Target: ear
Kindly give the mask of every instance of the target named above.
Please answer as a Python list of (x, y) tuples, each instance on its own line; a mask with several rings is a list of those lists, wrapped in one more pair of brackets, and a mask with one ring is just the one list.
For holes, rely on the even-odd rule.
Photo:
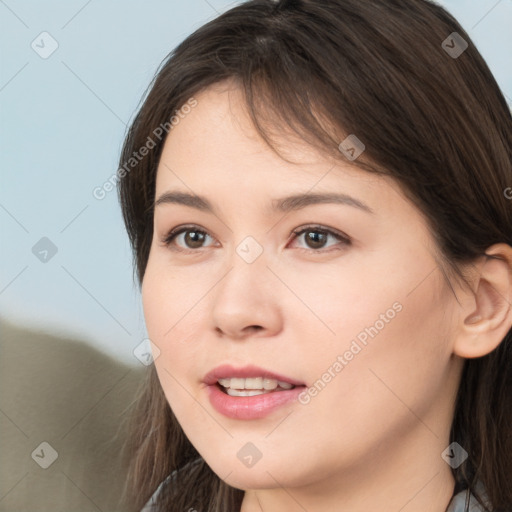
[(497, 348), (512, 327), (512, 247), (501, 242), (490, 247), (485, 251), (485, 255), (477, 263), (475, 272), (471, 280), (473, 290), (465, 295), (461, 308), (461, 313), (457, 327), (453, 350), (456, 355), (465, 358), (475, 358), (485, 356)]

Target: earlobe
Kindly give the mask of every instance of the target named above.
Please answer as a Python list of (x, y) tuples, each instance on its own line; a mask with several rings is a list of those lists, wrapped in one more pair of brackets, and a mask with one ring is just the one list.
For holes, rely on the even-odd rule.
[(512, 327), (512, 246), (502, 243), (493, 245), (486, 250), (486, 258), (478, 265), (479, 269), (474, 278), (474, 285), (471, 300), (466, 301), (462, 308), (461, 323), (458, 327), (456, 338), (454, 342), (454, 353), (460, 357), (469, 358), (475, 358), (485, 356), (498, 347)]

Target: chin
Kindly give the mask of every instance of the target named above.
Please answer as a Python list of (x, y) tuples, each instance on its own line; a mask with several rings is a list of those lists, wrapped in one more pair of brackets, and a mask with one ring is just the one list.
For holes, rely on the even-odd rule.
[(283, 482), (277, 475), (275, 479), (271, 476), (272, 472), (268, 473), (262, 468), (258, 470), (256, 468), (248, 469), (239, 468), (235, 470), (230, 474), (220, 474), (216, 472), (217, 476), (225, 481), (230, 486), (244, 491), (251, 490), (270, 489), (280, 487), (279, 483), (284, 486), (288, 486), (288, 482)]
[(246, 467), (237, 457), (227, 459), (225, 453), (214, 458), (210, 457), (203, 457), (208, 465), (217, 476), (229, 485), (238, 489), (245, 490), (271, 489), (283, 486), (292, 487), (306, 483), (306, 475), (304, 475), (304, 467), (296, 466), (296, 470), (300, 471), (300, 474), (292, 474), (289, 467), (281, 461), (262, 458), (251, 467)]

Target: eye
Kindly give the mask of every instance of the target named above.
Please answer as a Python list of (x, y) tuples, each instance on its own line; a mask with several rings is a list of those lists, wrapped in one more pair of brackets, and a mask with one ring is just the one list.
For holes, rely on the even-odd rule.
[[(182, 226), (172, 230), (162, 239), (162, 243), (167, 247), (173, 250), (188, 252), (197, 252), (196, 250), (201, 248), (207, 236), (211, 238), (205, 231), (200, 229), (196, 226)], [(176, 241), (181, 239), (182, 243), (181, 246), (176, 247)], [(180, 236), (184, 234), (184, 238)]]
[(330, 252), (328, 251), (319, 251), (317, 250), (323, 248), (330, 237), (331, 237), (339, 241), (342, 245), (347, 246), (351, 244), (351, 240), (347, 235), (319, 226), (314, 225), (312, 226), (307, 226), (297, 230), (293, 231), (294, 239), (295, 240), (306, 234), (304, 239), (309, 247), (309, 249), (303, 249), (306, 250), (316, 252)]
[[(175, 228), (162, 238), (162, 243), (167, 247), (176, 251), (193, 253), (202, 248), (206, 238), (212, 238), (208, 233), (196, 226), (183, 226)], [(342, 245), (347, 246), (351, 244), (351, 240), (348, 236), (330, 229), (320, 226), (314, 225), (305, 227), (292, 231), (294, 241), (306, 234), (308, 235), (304, 238), (309, 248), (298, 248), (310, 252), (330, 252), (328, 251), (318, 251), (326, 246), (325, 245), (330, 237), (339, 241)], [(176, 243), (181, 240), (181, 244)]]

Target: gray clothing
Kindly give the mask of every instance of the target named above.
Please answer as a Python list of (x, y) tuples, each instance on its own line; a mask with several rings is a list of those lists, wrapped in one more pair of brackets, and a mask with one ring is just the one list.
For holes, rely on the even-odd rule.
[[(465, 512), (467, 508), (465, 508), (468, 491), (462, 491), (453, 497), (446, 512)], [(482, 506), (477, 501), (473, 494), (470, 494), (470, 498), (468, 507), (466, 512), (481, 512), (484, 510)], [(484, 488), (481, 482), (479, 482), (476, 487), (476, 489), (482, 496), (483, 500), (487, 503), (487, 497), (485, 493)]]

